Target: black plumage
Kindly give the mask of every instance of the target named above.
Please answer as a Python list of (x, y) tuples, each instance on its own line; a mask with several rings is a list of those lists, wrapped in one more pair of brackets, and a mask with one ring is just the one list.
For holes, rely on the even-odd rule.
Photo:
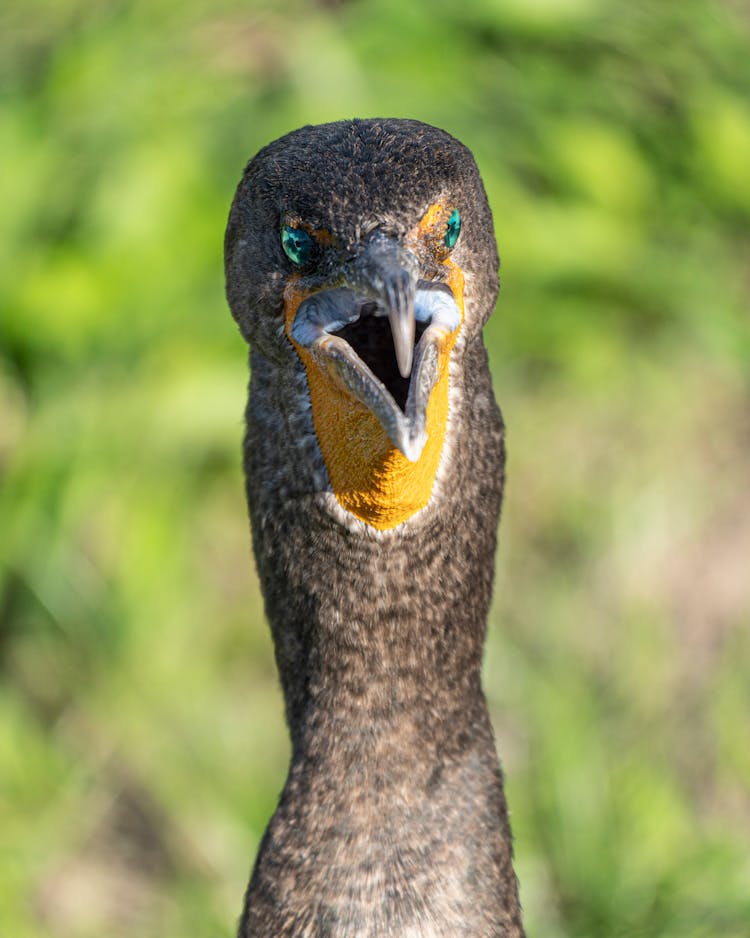
[[(481, 331), (495, 304), (498, 260), (488, 203), (472, 154), (458, 141), (437, 128), (406, 120), (357, 120), (304, 128), (271, 143), (249, 163), (232, 205), (226, 237), (227, 294), (233, 315), (251, 346), (251, 379), (244, 456), (254, 549), (273, 637), (292, 741), (291, 767), (279, 804), (265, 833), (248, 889), (239, 935), (245, 938), (296, 936), (523, 936), (505, 799), (480, 674), (504, 474), (503, 424), (493, 394)], [(299, 265), (284, 252), (284, 228), (309, 240), (310, 258)], [(362, 415), (340, 426), (328, 416), (328, 395), (341, 397), (344, 417)], [(460, 327), (440, 325), (436, 301), (462, 312)], [(461, 236), (450, 250), (445, 219), (461, 218)], [(414, 328), (414, 309), (419, 318), (413, 339), (392, 339), (390, 330)], [(423, 502), (404, 502), (401, 492), (412, 483)], [(421, 469), (435, 452), (435, 473)], [(435, 403), (444, 392), (447, 414)]]

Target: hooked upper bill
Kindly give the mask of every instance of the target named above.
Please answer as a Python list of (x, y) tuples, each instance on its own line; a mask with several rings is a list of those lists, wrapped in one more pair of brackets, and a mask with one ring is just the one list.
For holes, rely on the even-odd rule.
[(288, 329), (290, 337), (296, 345), (309, 351), (319, 367), (336, 385), (366, 406), (375, 416), (395, 447), (413, 464), (419, 460), (428, 438), (427, 411), (431, 394), (441, 375), (445, 351), (461, 324), (461, 312), (451, 289), (446, 283), (418, 280), (415, 290), (393, 278), (393, 296), (387, 291), (383, 303), (362, 295), (350, 287), (340, 287), (313, 293), (300, 303)]

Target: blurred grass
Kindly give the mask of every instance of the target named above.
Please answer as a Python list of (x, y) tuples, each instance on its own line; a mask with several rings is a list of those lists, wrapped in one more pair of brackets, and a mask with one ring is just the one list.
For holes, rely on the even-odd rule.
[(232, 935), (252, 855), (283, 780), (287, 747), (271, 652), (251, 562), (238, 458), (247, 362), (222, 296), (221, 247), (226, 212), (244, 163), (263, 143), (302, 123), (375, 114), (416, 117), (441, 125), (472, 146), (486, 181), (503, 259), (502, 299), (487, 333), (497, 390), (509, 427), (509, 478), (485, 676), (506, 771), (529, 934), (542, 938), (750, 936), (750, 494), (750, 64), (750, 7), (740, 0), (624, 5), (602, 0), (485, 0), (416, 2), (116, 2), (12, 2), (0, 11), (0, 830), (0, 936)]

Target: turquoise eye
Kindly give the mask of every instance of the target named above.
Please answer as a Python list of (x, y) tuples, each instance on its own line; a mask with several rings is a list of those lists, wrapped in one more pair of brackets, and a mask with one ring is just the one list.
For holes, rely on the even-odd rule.
[(281, 235), (282, 246), (285, 253), (290, 260), (297, 266), (303, 266), (308, 263), (312, 254), (313, 244), (313, 239), (307, 232), (301, 229), (289, 226), (285, 226), (282, 230)]
[(458, 209), (454, 209), (448, 221), (444, 237), (444, 243), (449, 250), (455, 246), (459, 237), (461, 228), (461, 219)]

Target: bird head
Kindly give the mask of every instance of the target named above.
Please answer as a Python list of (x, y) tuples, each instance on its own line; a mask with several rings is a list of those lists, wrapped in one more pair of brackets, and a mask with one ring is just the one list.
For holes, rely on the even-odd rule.
[(477, 339), (496, 299), (498, 259), (490, 212), (481, 179), (470, 151), (447, 133), (416, 121), (376, 118), (300, 128), (264, 148), (249, 163), (235, 195), (224, 243), (229, 306), (246, 340), (278, 371), (302, 375), (308, 399), (298, 405), (311, 411), (313, 428), (333, 494), (344, 509), (378, 530), (394, 528), (429, 503), (451, 418), (451, 375), (458, 375), (464, 350)]

